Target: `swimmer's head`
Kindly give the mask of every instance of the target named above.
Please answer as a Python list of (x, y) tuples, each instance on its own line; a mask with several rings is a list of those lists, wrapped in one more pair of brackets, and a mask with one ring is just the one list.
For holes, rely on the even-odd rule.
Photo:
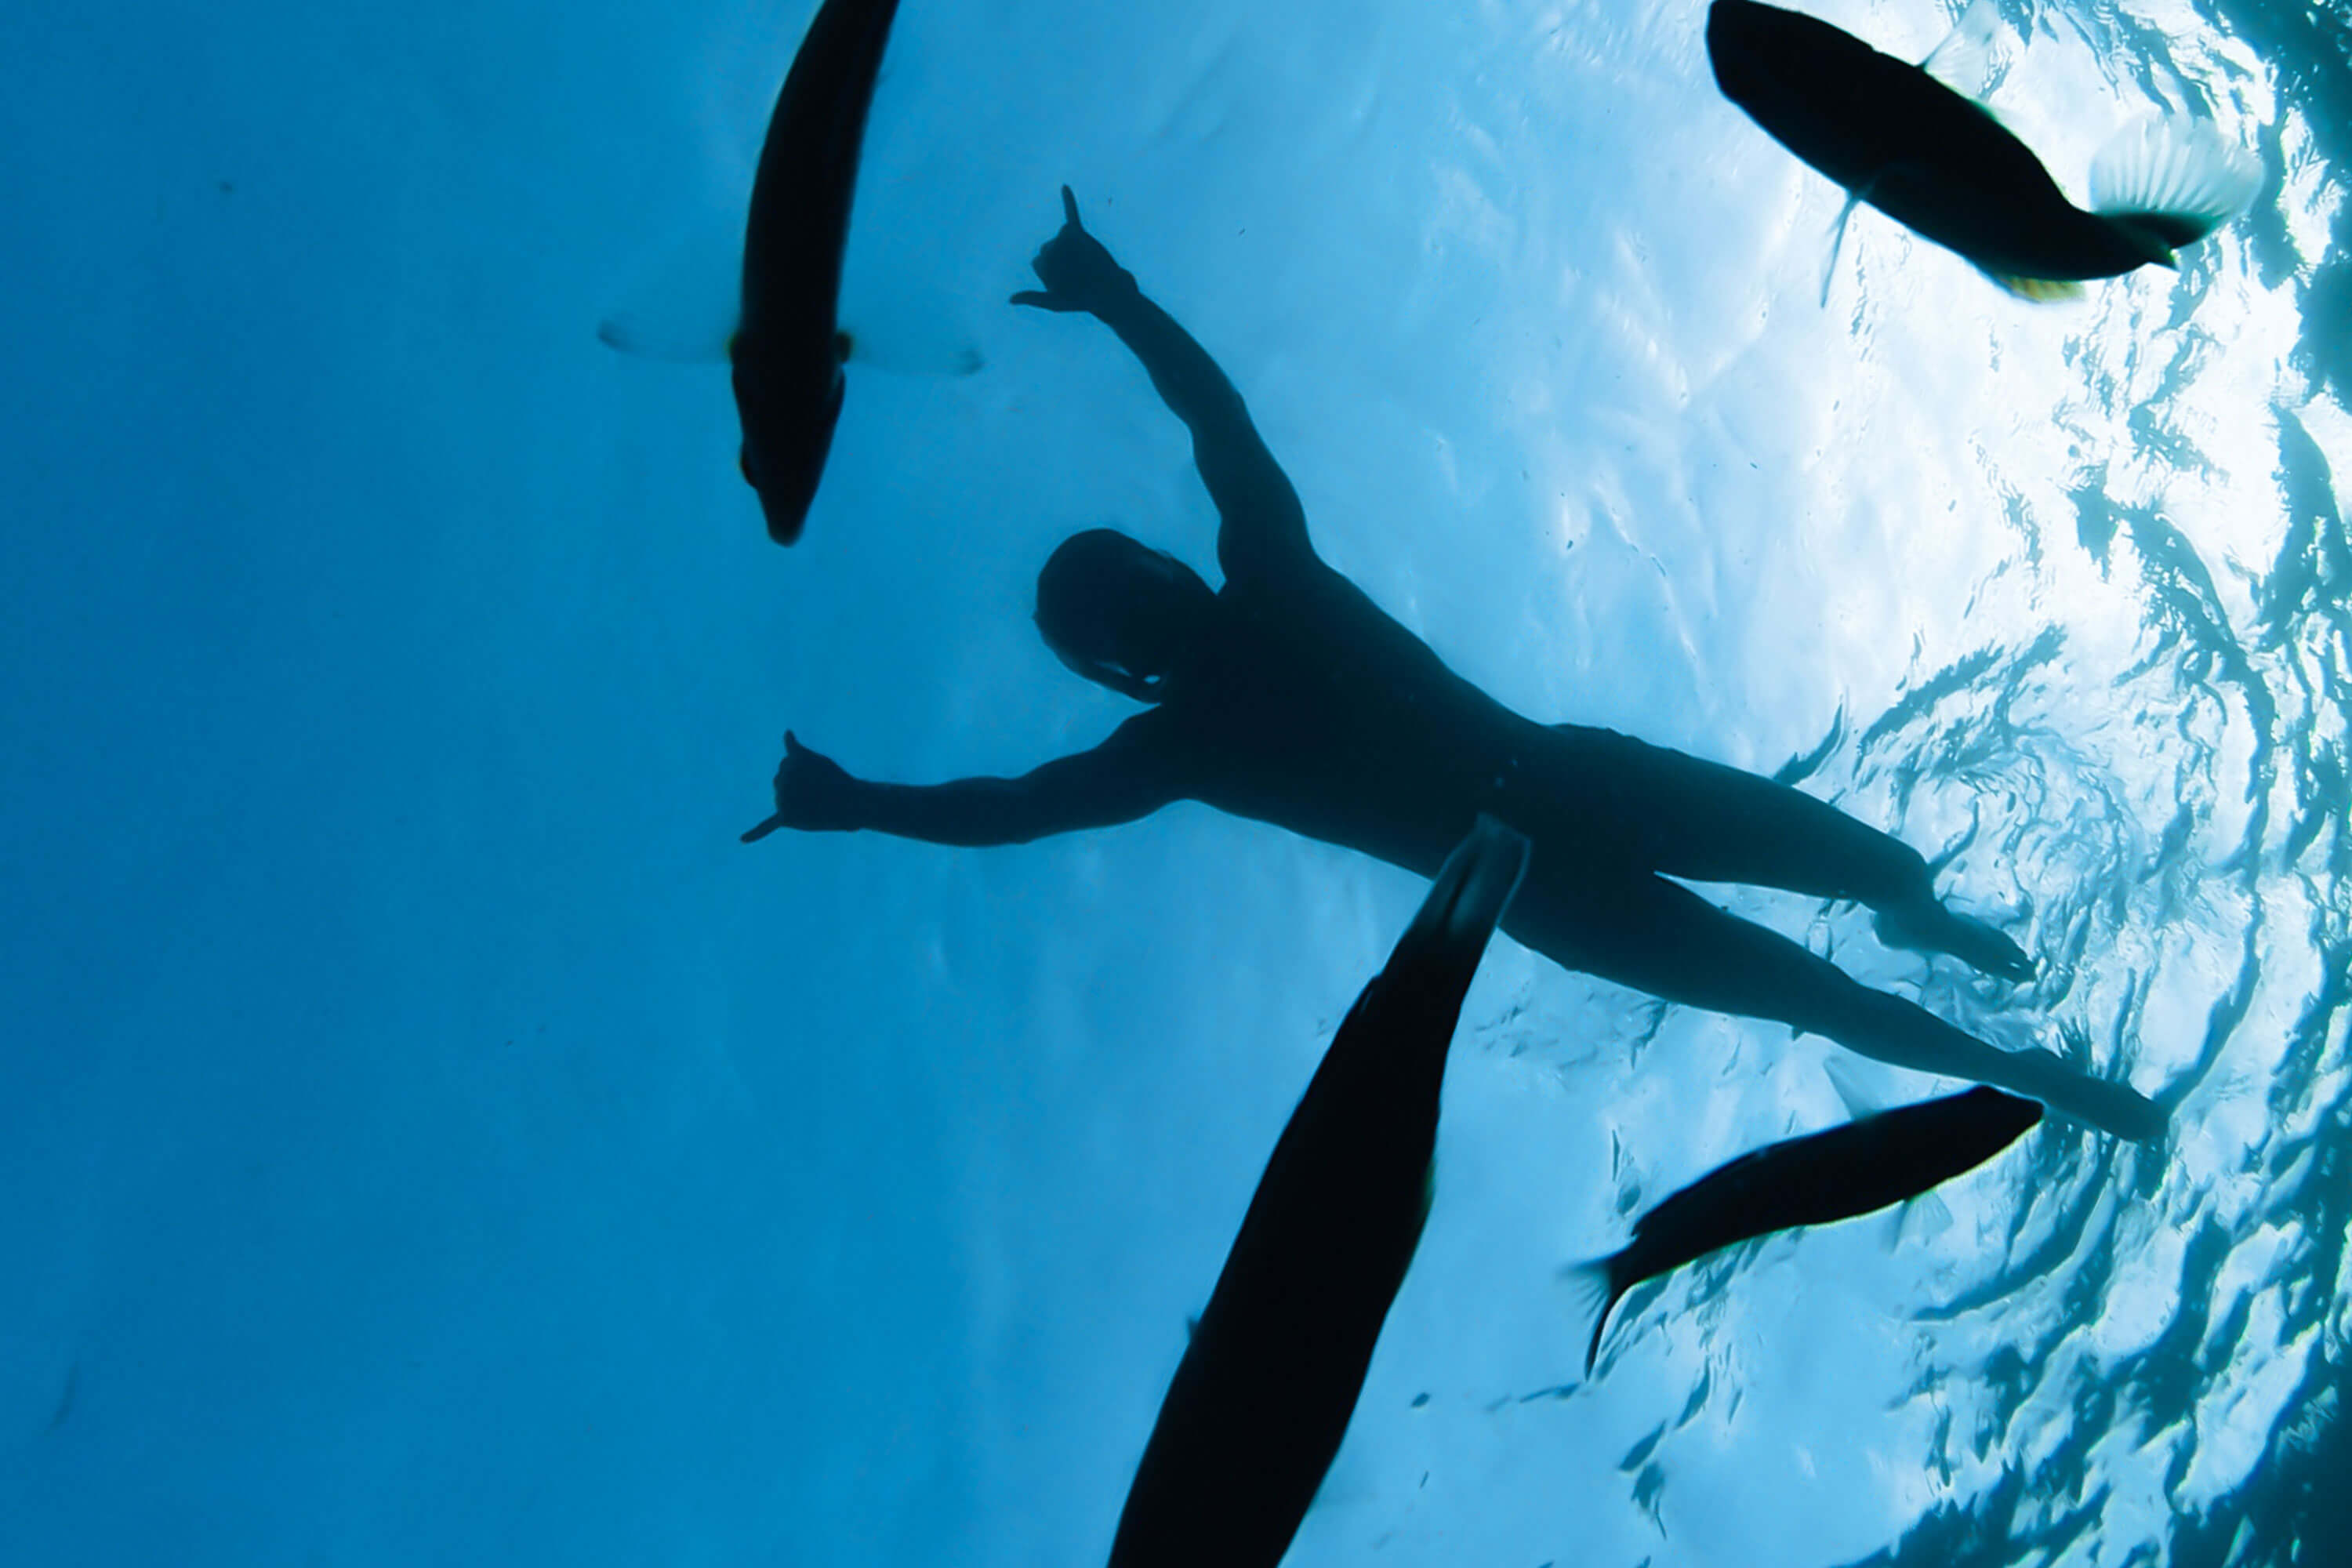
[(1143, 702), (1160, 701), (1163, 686), (1216, 596), (1200, 576), (1176, 559), (1110, 529), (1096, 529), (1075, 534), (1055, 550), (1040, 573), (1035, 623), (1051, 649), (1075, 672)]

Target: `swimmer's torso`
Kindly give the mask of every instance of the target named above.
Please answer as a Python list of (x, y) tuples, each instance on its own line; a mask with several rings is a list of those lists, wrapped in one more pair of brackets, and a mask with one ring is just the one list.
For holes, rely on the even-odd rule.
[(1181, 756), (1186, 793), (1223, 810), (1360, 850), (1424, 875), (1433, 873), (1483, 809), (1512, 822), (1524, 790), (1511, 787), (1531, 752), (1547, 751), (1546, 730), (1498, 703), (1448, 668), (1431, 649), (1331, 568), (1316, 560), (1275, 586), (1242, 582), (1220, 594), (1221, 634), (1172, 679), (1162, 709), (1140, 721)]

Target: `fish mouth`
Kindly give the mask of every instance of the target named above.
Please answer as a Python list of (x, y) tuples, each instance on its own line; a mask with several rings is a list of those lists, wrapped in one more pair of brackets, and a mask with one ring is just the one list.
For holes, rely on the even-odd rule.
[(1420, 909), (1397, 945), (1396, 956), (1455, 971), (1464, 988), (1524, 877), (1530, 851), (1528, 837), (1492, 816), (1481, 813), (1473, 829), (1446, 858)]

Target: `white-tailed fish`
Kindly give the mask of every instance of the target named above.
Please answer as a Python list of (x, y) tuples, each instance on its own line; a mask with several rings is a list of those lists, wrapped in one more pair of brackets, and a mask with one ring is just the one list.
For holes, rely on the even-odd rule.
[[(1990, 0), (1977, 0), (1947, 43), (1918, 66), (1896, 59), (1818, 18), (1750, 0), (1712, 0), (1706, 31), (1707, 49), (1720, 89), (1785, 147), (1850, 193), (1832, 243), (1831, 263), (1854, 204), (1866, 203), (1971, 262), (1999, 284), (2024, 299), (2047, 300), (2079, 294), (2078, 281), (2119, 275), (2147, 265), (2175, 267), (2175, 251), (2205, 237), (2243, 209), (2261, 184), (2261, 165), (2203, 122), (2178, 117), (2130, 126), (2100, 153), (2091, 169), (2092, 212), (2078, 208), (2064, 196), (2032, 153), (1970, 94), (1981, 87), (1977, 67), (1999, 18)], [(1965, 93), (1938, 77), (1962, 79)]]

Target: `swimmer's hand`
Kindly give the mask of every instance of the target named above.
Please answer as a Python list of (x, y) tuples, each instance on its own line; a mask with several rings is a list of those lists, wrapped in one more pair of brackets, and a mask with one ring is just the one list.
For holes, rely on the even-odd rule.
[(1106, 248), (1083, 228), (1074, 194), (1066, 184), (1061, 191), (1066, 216), (1064, 227), (1039, 250), (1031, 266), (1045, 287), (1043, 290), (1026, 290), (1012, 295), (1012, 303), (1060, 312), (1081, 311), (1098, 315), (1138, 295), (1133, 276), (1119, 266)]
[(776, 813), (740, 836), (747, 845), (786, 826), (804, 830), (845, 830), (858, 826), (851, 807), (857, 781), (834, 762), (800, 743), (790, 730), (784, 733), (785, 753), (772, 782)]

